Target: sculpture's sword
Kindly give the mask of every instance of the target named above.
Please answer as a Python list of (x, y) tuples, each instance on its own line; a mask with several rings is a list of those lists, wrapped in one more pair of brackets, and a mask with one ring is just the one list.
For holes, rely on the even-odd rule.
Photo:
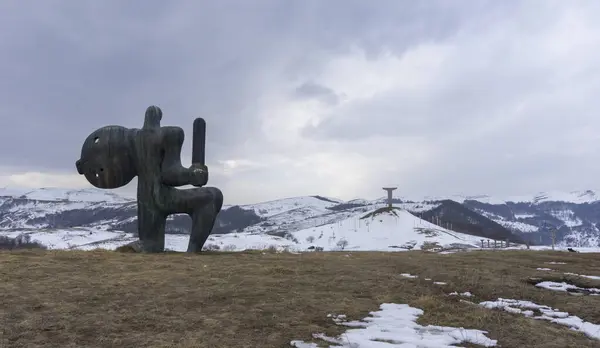
[(206, 121), (202, 118), (195, 119), (193, 124), (192, 155), (192, 165), (196, 164), (205, 165), (205, 149), (206, 127)]

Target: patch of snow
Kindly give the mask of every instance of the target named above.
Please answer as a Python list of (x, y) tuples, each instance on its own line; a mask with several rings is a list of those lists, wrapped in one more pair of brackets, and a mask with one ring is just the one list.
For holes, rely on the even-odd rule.
[(568, 264), (564, 262), (557, 262), (551, 261), (553, 262), (545, 262), (549, 264), (554, 264), (561, 265)]
[(582, 220), (575, 216), (574, 212), (570, 210), (559, 210), (555, 211), (550, 211), (549, 214), (562, 221), (568, 227), (573, 227), (580, 226), (583, 224)]
[(594, 280), (600, 280), (600, 276), (596, 276), (582, 275), (569, 272), (565, 272), (564, 274), (569, 275), (577, 276), (586, 278)]
[(400, 276), (408, 278), (416, 278), (419, 276), (415, 275), (412, 275), (408, 273), (401, 273)]
[(447, 283), (445, 282), (433, 282), (433, 284), (440, 285), (447, 285)]
[[(587, 322), (576, 316), (569, 315), (569, 313), (560, 311), (544, 305), (539, 305), (535, 303), (528, 301), (509, 299), (504, 299), (500, 298), (496, 301), (489, 301), (481, 302), (480, 305), (489, 309), (500, 309), (512, 313), (522, 314), (528, 317), (532, 317), (535, 319), (547, 320), (562, 325), (567, 326), (574, 330), (582, 332), (591, 338), (600, 340), (600, 325)], [(534, 316), (534, 309), (542, 313), (542, 315)]]
[[(487, 332), (479, 330), (428, 325), (424, 326), (416, 323), (418, 317), (424, 314), (423, 310), (404, 304), (385, 303), (380, 306), (380, 311), (370, 313), (370, 317), (365, 318), (361, 321), (353, 321), (347, 322), (338, 320), (335, 324), (353, 327), (339, 337), (329, 337), (323, 334), (313, 334), (314, 338), (330, 343), (330, 347), (344, 347), (348, 348), (369, 347), (416, 347), (443, 348), (466, 342), (487, 347), (497, 346), (497, 341), (486, 337)], [(291, 346), (298, 348), (309, 348), (318, 347), (317, 343), (311, 343), (295, 340), (291, 342)]]
[(323, 214), (328, 212), (327, 208), (337, 205), (339, 203), (327, 201), (311, 196), (304, 196), (302, 197), (295, 197), (253, 204), (244, 205), (240, 206), (241, 208), (254, 211), (259, 217), (271, 217), (285, 213), (290, 214), (291, 212), (298, 211), (302, 218)]
[(493, 218), (491, 219), (504, 227), (509, 229), (512, 230), (517, 230), (523, 232), (535, 232), (539, 230), (540, 229), (536, 226), (531, 225), (523, 222), (517, 221), (509, 221), (502, 218)]
[(504, 204), (508, 202), (521, 203), (530, 203), (535, 204), (550, 201), (560, 201), (576, 203), (591, 203), (600, 200), (600, 196), (595, 192), (600, 192), (597, 190), (582, 190), (569, 192), (555, 191), (546, 191), (527, 195), (505, 196), (494, 196), (485, 194), (473, 195), (458, 194), (443, 196), (427, 196), (419, 198), (415, 197), (410, 198), (411, 201), (438, 201), (448, 199), (450, 199), (463, 204), (465, 200), (475, 200), (483, 203), (492, 204)]
[(538, 268), (535, 270), (548, 271), (553, 271), (552, 269), (548, 268)]
[(592, 226), (593, 230), (588, 230), (576, 228), (569, 231), (558, 244), (559, 246), (563, 247), (567, 247), (569, 246), (578, 249), (584, 247), (592, 247), (596, 248), (600, 247), (600, 231), (597, 226)]
[(515, 218), (519, 219), (523, 219), (536, 217), (536, 215), (534, 214), (523, 213), (519, 214), (514, 214)]
[(344, 202), (347, 204), (368, 205), (372, 204), (372, 202), (368, 200), (359, 198), (355, 199), (354, 199)]
[(593, 293), (600, 294), (600, 289), (594, 288), (581, 288), (574, 285), (563, 282), (560, 283), (551, 281), (544, 281), (539, 283), (534, 286), (541, 288), (555, 291), (566, 292), (570, 292), (574, 291), (581, 292), (588, 292)]
[(72, 228), (73, 229), (32, 230), (0, 231), (0, 234), (8, 237), (13, 238), (21, 234), (29, 235), (32, 241), (38, 242), (44, 245), (50, 249), (78, 249), (87, 245), (93, 245), (97, 243), (101, 243), (128, 238), (130, 234), (122, 232), (115, 232), (98, 229), (93, 230)]
[(16, 198), (24, 198), (41, 201), (61, 201), (84, 202), (96, 202), (119, 203), (125, 203), (135, 201), (133, 197), (128, 197), (118, 194), (113, 191), (94, 188), (81, 189), (77, 190), (72, 189), (52, 188), (40, 188), (35, 190), (15, 189), (4, 189), (0, 190), (0, 196), (10, 196)]
[(467, 297), (471, 297), (474, 295), (470, 292), (465, 292), (461, 293), (455, 292), (454, 292), (447, 294), (450, 296), (460, 296)]
[(420, 213), (432, 210), (440, 206), (441, 204), (442, 203), (433, 204), (435, 203), (421, 202), (409, 202), (405, 203), (394, 203), (394, 206), (396, 206), (411, 212), (414, 213)]
[(501, 200), (495, 199), (496, 204), (501, 204), (505, 202), (524, 203), (530, 203), (537, 204), (542, 202), (555, 201), (559, 201), (577, 203), (589, 203), (597, 201), (599, 198), (594, 190), (586, 190), (582, 191), (573, 191), (569, 192), (553, 191), (546, 191), (531, 195), (527, 195), (507, 197)]

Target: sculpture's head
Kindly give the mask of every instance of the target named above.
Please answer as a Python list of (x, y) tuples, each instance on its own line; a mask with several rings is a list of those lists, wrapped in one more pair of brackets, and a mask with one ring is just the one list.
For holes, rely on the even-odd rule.
[(84, 175), (90, 184), (96, 187), (106, 189), (118, 188), (127, 185), (137, 174), (130, 147), (130, 141), (133, 130), (119, 126), (105, 126), (91, 133), (86, 139), (82, 147), (80, 159), (76, 162), (76, 166), (78, 173)]

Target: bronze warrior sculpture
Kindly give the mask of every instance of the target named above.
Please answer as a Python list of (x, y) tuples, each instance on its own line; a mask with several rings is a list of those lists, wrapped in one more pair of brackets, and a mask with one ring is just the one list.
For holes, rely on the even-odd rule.
[[(199, 252), (210, 234), (223, 202), (223, 196), (219, 188), (203, 187), (208, 182), (208, 171), (204, 162), (205, 156), (205, 122), (201, 117), (194, 121), (192, 165), (188, 168), (181, 166), (181, 152), (184, 139), (184, 131), (179, 127), (161, 126), (162, 112), (158, 106), (149, 106), (146, 111), (142, 129), (131, 129), (114, 125), (102, 127), (89, 135), (82, 146), (81, 157), (76, 163), (78, 173), (84, 176), (93, 186), (104, 189), (113, 189), (127, 185), (134, 177), (138, 177), (137, 199), (138, 209), (138, 248), (146, 252), (164, 252), (166, 219), (168, 215), (182, 213), (190, 215), (192, 219), (192, 227), (187, 252)], [(175, 186), (192, 185), (198, 187), (184, 190), (175, 188)]]

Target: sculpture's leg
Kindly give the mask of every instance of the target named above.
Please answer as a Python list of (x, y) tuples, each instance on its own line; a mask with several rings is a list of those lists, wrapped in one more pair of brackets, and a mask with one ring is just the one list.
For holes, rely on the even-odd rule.
[(142, 203), (138, 203), (138, 230), (142, 251), (147, 252), (164, 252), (165, 236), (166, 215), (162, 213), (152, 206), (148, 206)]
[(200, 252), (203, 246), (211, 233), (215, 223), (216, 218), (221, 209), (223, 202), (223, 196), (221, 191), (216, 188), (209, 187), (207, 188), (198, 189), (203, 197), (204, 204), (199, 204), (190, 215), (192, 219), (192, 227), (187, 252)]

